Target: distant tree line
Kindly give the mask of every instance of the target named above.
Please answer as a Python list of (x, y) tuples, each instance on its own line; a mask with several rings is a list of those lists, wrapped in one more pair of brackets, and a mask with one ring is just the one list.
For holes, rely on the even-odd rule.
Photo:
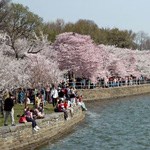
[[(97, 24), (90, 20), (86, 20), (82, 19), (79, 20), (75, 23), (65, 23), (63, 19), (58, 19), (54, 22), (44, 22), (42, 18), (30, 11), (29, 12), (29, 8), (24, 6), (20, 4), (11, 3), (11, 1), (9, 0), (1, 0), (0, 3), (0, 32), (2, 32), (7, 33), (10, 39), (8, 43), (8, 44), (13, 50), (17, 58), (19, 57), (18, 55), (16, 41), (21, 38), (25, 38), (32, 41), (31, 43), (31, 47), (35, 46), (33, 33), (34, 34), (35, 33), (39, 36), (41, 32), (48, 35), (48, 40), (52, 42), (54, 42), (56, 38), (56, 36), (60, 34), (60, 33), (69, 32), (73, 32), (78, 33), (84, 35), (90, 35), (94, 42), (98, 44), (111, 45), (122, 48), (126, 48), (144, 50), (150, 49), (150, 37), (145, 32), (141, 31), (137, 33), (135, 33), (131, 30), (121, 30), (117, 28), (100, 28)], [(32, 50), (29, 51), (32, 52)]]

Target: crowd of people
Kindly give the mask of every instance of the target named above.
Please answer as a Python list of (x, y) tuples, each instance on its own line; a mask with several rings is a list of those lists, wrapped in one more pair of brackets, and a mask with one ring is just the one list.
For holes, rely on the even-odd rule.
[(102, 88), (109, 88), (113, 87), (128, 86), (137, 85), (146, 84), (150, 84), (150, 79), (143, 75), (141, 75), (137, 77), (133, 75), (129, 75), (131, 76), (123, 76), (125, 77), (117, 76), (112, 76), (98, 77), (96, 83), (92, 83), (91, 80), (84, 78), (80, 79), (82, 78), (78, 78), (75, 80), (69, 80), (69, 83), (68, 84), (77, 89), (85, 89)]
[(116, 76), (101, 78), (99, 80), (99, 86), (105, 88), (113, 87), (126, 86), (138, 85), (143, 84), (150, 83), (149, 79), (145, 77), (142, 75), (141, 76), (137, 78), (136, 76), (130, 75), (131, 76), (121, 77)]
[[(52, 104), (53, 107), (55, 112), (64, 112), (64, 119), (67, 120), (68, 118), (68, 113), (69, 111), (72, 117), (74, 115), (73, 108), (74, 106), (79, 105), (82, 109), (83, 111), (87, 109), (83, 101), (82, 95), (78, 95), (76, 88), (84, 88), (88, 87), (88, 82), (89, 81), (84, 79), (80, 81), (80, 86), (78, 82), (71, 82), (67, 84), (63, 82), (57, 86), (53, 85), (41, 86), (33, 89), (29, 88), (21, 88), (8, 90), (6, 89), (0, 92), (0, 101), (1, 113), (4, 117), (4, 126), (8, 126), (8, 118), (10, 115), (11, 121), (11, 125), (15, 127), (14, 110), (14, 104), (18, 104), (26, 106), (25, 107), (22, 114), (18, 116), (19, 118), (19, 123), (32, 122), (32, 126), (33, 130), (38, 131), (40, 128), (37, 126), (36, 119), (41, 119), (45, 117), (44, 109), (44, 105), (48, 104), (46, 103)], [(144, 84), (144, 83), (149, 80), (145, 79), (142, 75), (138, 80), (133, 76), (131, 75), (130, 77), (126, 77), (125, 79), (118, 77), (104, 78), (98, 79), (99, 81), (99, 87), (106, 88), (120, 86), (128, 86), (136, 84)], [(33, 104), (34, 105), (29, 105), (29, 104)]]
[[(18, 115), (19, 119), (19, 123), (31, 122), (33, 130), (36, 131), (40, 130), (36, 122), (36, 119), (41, 119), (45, 117), (44, 108), (44, 104), (45, 106), (48, 102), (49, 103), (53, 106), (55, 112), (63, 112), (64, 114), (64, 119), (68, 121), (68, 113), (69, 111), (72, 117), (74, 115), (73, 108), (74, 107), (78, 105), (82, 108), (83, 111), (87, 109), (83, 101), (82, 95), (78, 95), (77, 91), (74, 87), (68, 86), (61, 86), (57, 87), (53, 85), (54, 86), (49, 86), (32, 89), (25, 89), (21, 88), (17, 89), (11, 91), (6, 89), (7, 90), (3, 91), (2, 98), (1, 113), (3, 114), (4, 118), (4, 126), (8, 126), (8, 116), (10, 116), (11, 120), (11, 125), (15, 127), (14, 110), (14, 104), (18, 104), (26, 106), (25, 107), (22, 113), (23, 114)], [(29, 105), (29, 104), (33, 104), (34, 105)]]

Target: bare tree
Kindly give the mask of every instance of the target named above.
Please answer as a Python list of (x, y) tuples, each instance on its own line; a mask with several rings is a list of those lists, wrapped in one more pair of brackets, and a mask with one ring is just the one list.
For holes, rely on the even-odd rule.
[(148, 34), (143, 31), (139, 31), (136, 35), (135, 42), (138, 46), (139, 51), (140, 50), (142, 50), (146, 49), (146, 44), (145, 46), (147, 39), (148, 41)]

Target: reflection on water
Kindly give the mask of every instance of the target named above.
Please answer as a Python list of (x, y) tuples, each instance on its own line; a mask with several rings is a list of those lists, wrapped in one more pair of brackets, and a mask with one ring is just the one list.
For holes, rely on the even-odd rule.
[(81, 124), (77, 126), (75, 132), (65, 137), (51, 145), (47, 145), (40, 150), (149, 150), (150, 148), (150, 118), (149, 120), (150, 114), (150, 95), (143, 95), (141, 96), (137, 96), (125, 98), (121, 98), (110, 100), (97, 101), (91, 102), (86, 104), (88, 108), (85, 121)]

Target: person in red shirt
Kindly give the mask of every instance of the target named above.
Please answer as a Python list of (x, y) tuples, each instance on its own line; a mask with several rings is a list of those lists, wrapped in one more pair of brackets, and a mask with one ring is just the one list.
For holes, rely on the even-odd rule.
[[(70, 103), (68, 103), (68, 100), (66, 100), (64, 101), (64, 107), (65, 109), (70, 111), (71, 117), (73, 117), (73, 114), (75, 114), (73, 113), (73, 108), (71, 107)], [(70, 102), (70, 101), (69, 101)]]
[[(59, 100), (58, 105), (58, 112), (64, 112), (64, 117), (66, 121), (68, 117), (68, 113), (64, 106), (64, 102), (63, 104), (62, 100)], [(65, 105), (66, 105), (66, 104), (65, 103)]]
[(64, 102), (64, 108), (67, 109), (68, 109), (69, 105), (68, 107), (68, 101), (66, 99)]

